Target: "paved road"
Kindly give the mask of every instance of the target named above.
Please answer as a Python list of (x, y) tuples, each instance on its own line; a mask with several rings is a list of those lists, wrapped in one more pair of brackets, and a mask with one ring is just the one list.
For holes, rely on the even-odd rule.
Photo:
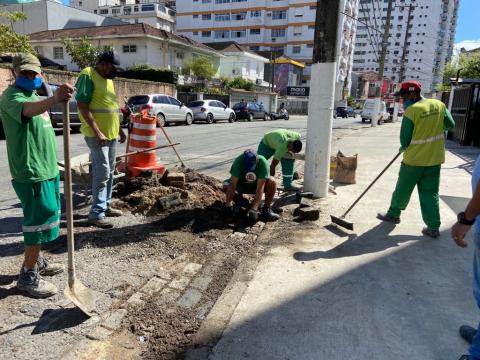
[[(179, 152), (187, 166), (216, 177), (222, 178), (227, 174), (232, 159), (236, 157), (241, 151), (249, 147), (256, 148), (259, 141), (265, 132), (275, 128), (286, 128), (298, 131), (304, 136), (306, 134), (307, 122), (307, 116), (292, 116), (289, 121), (278, 120), (266, 122), (262, 121), (227, 123), (220, 123), (209, 125), (200, 123), (189, 126), (173, 126), (165, 128), (173, 141), (181, 143), (178, 148)], [(19, 202), (11, 186), (7, 158), (5, 140), (0, 140), (0, 174), (4, 174), (0, 178), (0, 219), (6, 215), (1, 212), (10, 208)], [(71, 152), (72, 156), (88, 153), (88, 149), (81, 134), (72, 134), (72, 147)], [(334, 119), (334, 133), (343, 128), (358, 128), (364, 126), (359, 119)], [(162, 149), (158, 153), (164, 163), (171, 166), (178, 164), (175, 154), (169, 149)], [(63, 159), (62, 140), (61, 131), (57, 137), (59, 148), (58, 155), (59, 159)], [(167, 143), (162, 133), (159, 130), (158, 141), (159, 145)], [(117, 153), (124, 153), (124, 145), (119, 144)]]

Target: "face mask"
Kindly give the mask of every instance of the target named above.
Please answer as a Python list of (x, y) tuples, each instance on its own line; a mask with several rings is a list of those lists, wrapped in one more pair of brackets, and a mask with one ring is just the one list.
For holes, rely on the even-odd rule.
[(403, 106), (406, 111), (407, 108), (415, 103), (416, 102), (410, 99), (406, 99), (405, 101), (404, 99)]
[(109, 73), (104, 76), (108, 79), (114, 79), (117, 75), (117, 69), (114, 67)]
[(41, 88), (43, 81), (44, 80), (40, 77), (35, 77), (34, 79), (30, 79), (24, 76), (18, 76), (16, 80), (15, 85), (20, 88), (26, 91), (31, 92), (33, 91)]

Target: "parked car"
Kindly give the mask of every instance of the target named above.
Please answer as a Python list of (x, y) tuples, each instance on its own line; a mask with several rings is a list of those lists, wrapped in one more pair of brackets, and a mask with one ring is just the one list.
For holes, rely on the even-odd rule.
[[(366, 100), (363, 106), (362, 113), (361, 111), (362, 122), (366, 122), (367, 120), (371, 122), (373, 117), (374, 117), (375, 107), (375, 99), (369, 99), (367, 100)], [(389, 114), (386, 110), (386, 104), (383, 100), (381, 103), (380, 109), (378, 114), (376, 114), (378, 118), (378, 124), (380, 124), (389, 119)]]
[(354, 109), (352, 107), (348, 106), (342, 106), (336, 108), (336, 112), (334, 117), (339, 117), (343, 118), (352, 117), (356, 117), (356, 113)]
[(159, 125), (165, 126), (174, 123), (182, 123), (186, 125), (191, 125), (193, 122), (193, 112), (181, 102), (173, 97), (162, 94), (150, 94), (146, 95), (138, 95), (130, 97), (127, 102), (134, 112), (139, 112), (147, 109), (149, 114), (157, 117)]
[(234, 110), (226, 106), (223, 102), (216, 100), (196, 100), (198, 101), (193, 101), (188, 104), (188, 108), (192, 109), (194, 121), (204, 121), (209, 124), (222, 120), (228, 120), (230, 123), (234, 122), (236, 118)]
[[(50, 108), (49, 113), (52, 125), (55, 128), (59, 128), (63, 127), (63, 104), (56, 104)], [(69, 102), (70, 120), (70, 126), (73, 131), (79, 131), (81, 124), (78, 114), (77, 105), (74, 95)], [(37, 90), (37, 95), (42, 99), (52, 96), (58, 88), (60, 86), (56, 84), (50, 84), (43, 82), (41, 88)]]
[(269, 119), (270, 117), (268, 113), (262, 104), (254, 103), (256, 102), (252, 102), (246, 104), (246, 105), (242, 103), (238, 103), (233, 106), (233, 110), (235, 111), (236, 118), (237, 120), (241, 119), (245, 119), (251, 121), (254, 119), (262, 119), (265, 121)]
[[(393, 117), (394, 107), (389, 107), (388, 106), (387, 111), (389, 114), (389, 120), (392, 121), (393, 121)], [(398, 117), (402, 117), (403, 115), (403, 109), (401, 108), (399, 108), (397, 113)]]

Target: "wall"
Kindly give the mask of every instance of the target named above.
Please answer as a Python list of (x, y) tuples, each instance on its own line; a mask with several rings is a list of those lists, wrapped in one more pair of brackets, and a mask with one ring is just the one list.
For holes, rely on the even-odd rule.
[[(114, 85), (118, 101), (120, 105), (123, 105), (125, 96), (128, 97), (135, 95), (141, 94), (160, 93), (175, 97), (177, 92), (175, 85), (171, 84), (153, 82), (127, 79), (114, 79)], [(77, 77), (77, 73), (49, 70), (45, 70), (46, 77), (48, 82), (57, 84), (66, 83), (75, 84)], [(12, 70), (8, 68), (0, 68), (0, 93), (4, 91), (6, 87), (13, 82)]]

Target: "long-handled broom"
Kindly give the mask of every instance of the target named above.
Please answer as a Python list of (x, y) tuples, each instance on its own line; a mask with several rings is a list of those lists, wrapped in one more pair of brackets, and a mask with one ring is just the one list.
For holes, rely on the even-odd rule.
[(388, 164), (381, 172), (368, 186), (354, 202), (346, 211), (341, 217), (338, 217), (331, 215), (331, 221), (336, 224), (340, 226), (348, 229), (353, 231), (353, 223), (344, 219), (348, 214), (355, 206), (377, 181), (387, 170), (397, 159), (401, 155), (400, 151)]

